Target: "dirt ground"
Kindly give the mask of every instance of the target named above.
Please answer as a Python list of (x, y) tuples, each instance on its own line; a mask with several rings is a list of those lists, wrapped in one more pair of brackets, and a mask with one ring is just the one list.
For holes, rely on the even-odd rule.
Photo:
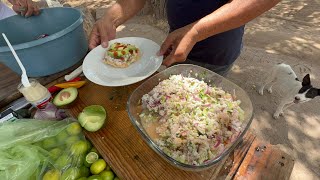
[[(244, 48), (231, 73), (226, 77), (247, 91), (254, 105), (255, 110), (255, 114), (251, 129), (261, 138), (279, 147), (286, 152), (294, 156), (296, 160), (295, 164), (291, 177), (292, 180), (298, 180), (302, 179), (307, 180), (320, 179), (320, 111), (320, 97), (304, 104), (295, 105), (291, 107), (285, 112), (285, 116), (281, 117), (277, 120), (273, 119), (272, 115), (279, 101), (281, 87), (274, 87), (273, 95), (267, 93), (263, 96), (258, 95), (255, 88), (259, 83), (263, 73), (269, 70), (272, 65), (280, 62), (284, 62), (292, 66), (300, 79), (307, 73), (311, 74), (311, 80), (313, 85), (320, 88), (320, 67), (320, 0), (284, 0), (271, 10), (246, 25), (246, 30), (244, 38)], [(133, 36), (139, 36), (148, 38), (160, 43), (166, 38), (166, 25), (161, 21), (156, 20), (150, 16), (144, 16), (142, 17), (137, 17), (118, 28), (118, 37)], [(107, 7), (111, 4), (111, 0), (59, 0), (63, 4), (67, 3), (71, 6), (77, 6), (82, 4), (93, 10), (103, 7)]]
[[(320, 87), (320, 79), (315, 77), (320, 77), (320, 38), (319, 34), (320, 30), (320, 0), (284, 0), (268, 12), (247, 24), (244, 39), (244, 50), (227, 78), (234, 82), (247, 91), (253, 102), (255, 110), (255, 114), (251, 129), (261, 138), (273, 144), (278, 146), (286, 152), (294, 156), (296, 160), (294, 168), (291, 177), (292, 180), (305, 180), (320, 179), (320, 115), (319, 111), (320, 103), (320, 97), (304, 104), (294, 105), (285, 112), (285, 116), (277, 120), (273, 119), (272, 115), (279, 101), (280, 96), (279, 92), (281, 88), (276, 86), (273, 94), (265, 93), (265, 97), (257, 94), (255, 88), (259, 83), (262, 75), (273, 65), (279, 62), (284, 62), (291, 65), (297, 74), (301, 79), (306, 73), (310, 73), (312, 78), (312, 84), (317, 87)], [(140, 36), (152, 39), (160, 44), (166, 37), (165, 24), (150, 17), (145, 16), (136, 18), (123, 25), (118, 28), (118, 37), (131, 36)], [(110, 6), (110, 0), (78, 1), (80, 0), (64, 0), (63, 3), (68, 3), (72, 6), (76, 6), (84, 3), (92, 9)]]

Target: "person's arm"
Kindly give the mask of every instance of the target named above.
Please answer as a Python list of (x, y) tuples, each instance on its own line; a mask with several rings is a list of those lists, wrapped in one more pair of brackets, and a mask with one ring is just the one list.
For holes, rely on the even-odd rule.
[(116, 34), (116, 29), (117, 27), (125, 22), (139, 12), (143, 7), (146, 1), (147, 0), (118, 0), (115, 4), (108, 8), (107, 9), (104, 16), (96, 22), (90, 35), (89, 42), (89, 48), (92, 49), (101, 44), (105, 49), (108, 45), (108, 41), (115, 38)]
[(252, 20), (270, 9), (282, 0), (230, 0), (228, 3), (221, 7), (217, 10), (197, 21), (177, 30), (172, 32), (167, 38), (162, 45), (159, 54), (162, 55), (168, 52), (171, 47), (173, 49), (164, 61), (164, 65), (168, 66), (176, 62), (184, 62), (194, 45), (198, 42), (216, 34), (230, 30), (241, 26)]
[(146, 1), (147, 0), (118, 0), (116, 3), (106, 10), (105, 17), (108, 16), (111, 18), (116, 27), (124, 23), (129, 19), (135, 15), (143, 8)]
[(199, 40), (205, 39), (213, 35), (233, 29), (242, 26), (270, 9), (282, 0), (245, 0), (247, 1), (239, 0), (230, 0), (229, 2), (217, 10), (205, 17), (196, 22), (194, 27), (198, 31), (199, 35)]

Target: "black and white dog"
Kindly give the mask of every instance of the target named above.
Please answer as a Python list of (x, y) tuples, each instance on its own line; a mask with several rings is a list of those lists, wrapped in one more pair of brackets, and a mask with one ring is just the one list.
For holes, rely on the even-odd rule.
[(275, 83), (279, 83), (282, 91), (285, 92), (273, 116), (276, 120), (279, 116), (283, 115), (283, 111), (293, 104), (303, 103), (311, 100), (320, 95), (320, 89), (314, 88), (311, 84), (309, 73), (304, 77), (302, 82), (300, 82), (295, 73), (292, 69), (291, 66), (283, 63), (274, 66), (263, 81), (262, 84), (258, 90), (259, 94), (263, 95), (265, 87), (269, 93), (272, 93), (272, 87)]

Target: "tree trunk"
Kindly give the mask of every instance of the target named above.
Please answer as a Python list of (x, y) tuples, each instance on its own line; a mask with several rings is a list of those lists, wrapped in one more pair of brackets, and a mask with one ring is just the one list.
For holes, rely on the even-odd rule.
[(156, 19), (159, 19), (166, 20), (167, 16), (166, 15), (166, 11), (165, 6), (166, 8), (166, 1), (168, 0), (148, 0), (145, 6), (141, 11), (139, 14), (140, 15), (148, 15), (152, 14)]

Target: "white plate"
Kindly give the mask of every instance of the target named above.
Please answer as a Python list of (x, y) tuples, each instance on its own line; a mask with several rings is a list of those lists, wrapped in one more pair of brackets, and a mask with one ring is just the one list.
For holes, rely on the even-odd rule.
[(91, 81), (97, 84), (104, 86), (123, 86), (135, 83), (145, 79), (150, 76), (157, 71), (161, 64), (162, 64), (163, 56), (158, 56), (155, 54), (159, 51), (160, 47), (158, 44), (148, 39), (137, 37), (128, 37), (124, 38), (121, 38), (109, 41), (109, 45), (110, 45), (116, 42), (132, 44), (139, 48), (142, 54), (141, 58), (137, 61), (133, 63), (127, 68), (117, 68), (107, 64), (103, 62), (104, 57), (105, 53), (108, 48), (104, 48), (100, 45), (88, 53), (84, 60), (83, 65), (83, 72), (86, 77)]

